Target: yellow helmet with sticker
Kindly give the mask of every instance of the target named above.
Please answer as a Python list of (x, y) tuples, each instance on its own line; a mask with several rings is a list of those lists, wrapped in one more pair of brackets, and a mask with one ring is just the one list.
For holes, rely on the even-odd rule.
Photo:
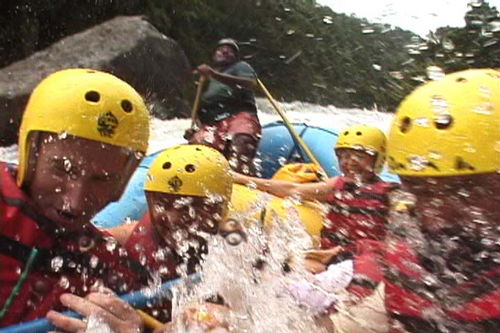
[(494, 172), (500, 170), (500, 72), (490, 69), (473, 69), (446, 75), (442, 80), (426, 83), (415, 90), (403, 100), (399, 107), (391, 128), (388, 142), (388, 160), (391, 171), (404, 176), (453, 176)]
[(91, 69), (65, 69), (52, 74), (43, 80), (34, 90), (31, 95), (24, 113), (19, 134), (19, 160), (18, 185), (22, 185), (25, 178), (29, 155), (29, 139), (32, 134), (39, 131), (59, 134), (61, 136), (71, 135), (131, 149), (131, 150), (145, 154), (148, 146), (149, 132), (149, 113), (141, 96), (127, 83), (111, 74)]
[(215, 149), (201, 145), (179, 145), (168, 149), (159, 154), (156, 159), (152, 163), (145, 181), (144, 189), (147, 191), (179, 195), (207, 197), (214, 196), (220, 196), (226, 204), (231, 198), (233, 179), (232, 181), (231, 170), (229, 164), (225, 157)]
[(375, 162), (374, 169), (376, 172), (380, 172), (385, 162), (386, 150), (386, 136), (379, 128), (367, 125), (354, 125), (344, 130), (339, 136), (335, 146), (335, 150), (342, 149), (350, 149), (361, 150), (370, 153), (376, 154), (377, 157)]

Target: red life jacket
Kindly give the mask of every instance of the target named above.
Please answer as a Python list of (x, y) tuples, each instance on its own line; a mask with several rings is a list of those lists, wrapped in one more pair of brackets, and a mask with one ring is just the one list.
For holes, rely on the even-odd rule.
[(356, 303), (361, 300), (361, 299), (371, 295), (377, 287), (379, 283), (383, 281), (384, 276), (383, 271), (383, 267), (380, 260), (382, 257), (384, 244), (380, 242), (372, 240), (364, 240), (351, 243), (345, 247), (343, 252), (336, 256), (334, 262), (339, 262), (343, 260), (350, 259), (353, 261), (354, 275), (347, 289), (352, 296), (350, 300), (352, 303)]
[(369, 240), (361, 240), (348, 245), (343, 252), (338, 255), (333, 262), (337, 262), (348, 259), (352, 259), (354, 264), (354, 274), (353, 279), (347, 289), (353, 296), (353, 303), (369, 295), (382, 280), (385, 284), (385, 307), (392, 320), (391, 333), (416, 332), (429, 332), (433, 333), (450, 332), (468, 332), (489, 333), (500, 332), (500, 269), (499, 265), (478, 269), (476, 275), (467, 282), (453, 287), (446, 291), (449, 296), (443, 304), (439, 300), (442, 291), (432, 287), (431, 278), (435, 277), (423, 267), (417, 254), (406, 244), (402, 242), (388, 244)]
[(151, 222), (149, 211), (147, 211), (142, 219), (137, 224), (134, 228), (131, 234), (127, 240), (124, 246), (131, 258), (138, 261), (150, 269), (155, 272), (159, 272), (163, 279), (172, 279), (177, 278), (176, 267), (181, 261), (179, 257), (166, 247), (161, 246), (162, 242), (159, 238), (155, 229)]
[(119, 293), (137, 289), (147, 283), (148, 276), (138, 263), (134, 262), (123, 256), (123, 249), (112, 240), (110, 236), (101, 232), (90, 224), (84, 234), (55, 234), (51, 221), (37, 214), (31, 207), (29, 198), (18, 188), (14, 175), (15, 170), (0, 162), (0, 309), (3, 307), (26, 265), (27, 260), (34, 247), (40, 251), (34, 262), (32, 269), (5, 315), (0, 320), (0, 327), (43, 317), (51, 309), (62, 311), (63, 307), (59, 300), (59, 296), (67, 291), (77, 295), (84, 295), (88, 293), (91, 286), (100, 280), (106, 286)]
[(407, 245), (403, 243), (387, 247), (385, 258), (386, 307), (392, 318), (403, 324), (405, 330), (394, 327), (393, 332), (495, 332), (500, 332), (500, 265), (493, 265), (477, 269), (475, 276), (469, 278), (467, 282), (449, 287), (438, 289), (431, 281), (437, 277), (426, 270), (421, 264), (419, 256)]
[(346, 181), (342, 176), (336, 181), (334, 191), (326, 198), (330, 208), (327, 216), (330, 221), (329, 225), (323, 227), (321, 234), (321, 248), (330, 248), (339, 245), (345, 245), (355, 240), (364, 239), (382, 240), (385, 236), (386, 230), (387, 218), (390, 206), (389, 199), (389, 192), (397, 187), (398, 184), (381, 181), (377, 176), (377, 180), (371, 184), (359, 187), (352, 183)]
[[(181, 257), (174, 251), (165, 246), (163, 241), (159, 237), (150, 219), (150, 214), (148, 210), (141, 220), (137, 223), (124, 246), (130, 258), (138, 261), (149, 269), (152, 274), (163, 281), (178, 278), (177, 267), (184, 262)], [(172, 305), (169, 298), (162, 298), (156, 302), (153, 306), (149, 306), (149, 312), (161, 322), (167, 322), (171, 320), (171, 309)]]

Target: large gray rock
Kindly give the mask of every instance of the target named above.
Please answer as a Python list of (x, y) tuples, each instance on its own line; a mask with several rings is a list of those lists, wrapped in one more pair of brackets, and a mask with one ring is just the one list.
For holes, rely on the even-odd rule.
[(118, 17), (80, 33), (65, 38), (45, 49), (23, 60), (14, 63), (0, 70), (0, 145), (9, 145), (16, 142), (18, 130), (23, 111), (32, 90), (40, 81), (51, 73), (64, 68), (79, 67), (98, 69), (112, 73), (130, 83), (146, 98), (154, 116), (164, 119), (187, 116), (188, 112), (183, 96), (184, 86), (191, 73), (188, 61), (183, 51), (175, 41), (162, 34), (143, 18), (136, 17)]

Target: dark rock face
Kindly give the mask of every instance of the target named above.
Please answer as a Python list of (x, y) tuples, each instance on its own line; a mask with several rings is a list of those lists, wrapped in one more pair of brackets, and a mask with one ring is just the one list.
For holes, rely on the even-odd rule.
[(187, 116), (189, 112), (183, 99), (184, 84), (190, 77), (190, 66), (184, 53), (176, 42), (162, 34), (141, 17), (118, 17), (80, 33), (65, 38), (45, 49), (23, 60), (14, 63), (0, 70), (0, 145), (9, 145), (16, 142), (23, 111), (32, 90), (43, 78), (60, 69), (80, 67), (98, 69), (112, 73), (132, 85), (146, 100), (154, 116), (164, 119)]

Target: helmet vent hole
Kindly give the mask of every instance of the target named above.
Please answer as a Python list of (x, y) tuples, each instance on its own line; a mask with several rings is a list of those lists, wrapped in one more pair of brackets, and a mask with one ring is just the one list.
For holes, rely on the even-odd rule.
[(467, 82), (467, 79), (462, 77), (458, 78), (457, 77), (456, 82), (464, 83)]
[(445, 115), (441, 115), (435, 119), (434, 123), (436, 128), (441, 130), (449, 128), (452, 124), (453, 122), (453, 118), (451, 117), (452, 116), (447, 114)]
[(88, 102), (92, 102), (95, 103), (99, 102), (100, 98), (100, 94), (96, 91), (89, 91), (85, 94), (85, 98)]
[(402, 133), (406, 133), (410, 130), (412, 123), (410, 118), (408, 117), (404, 117), (401, 121), (399, 128)]
[(171, 167), (171, 162), (165, 162), (162, 166), (163, 169), (170, 169)]
[(122, 109), (126, 112), (128, 113), (132, 111), (133, 110), (133, 106), (131, 102), (128, 100), (122, 100), (121, 105)]
[(363, 133), (359, 131), (357, 132), (356, 133), (357, 136), (361, 136), (362, 134)]
[(344, 134), (344, 135), (348, 135), (349, 133), (349, 131), (345, 131)]
[(194, 165), (192, 164), (188, 164), (185, 166), (185, 170), (190, 173), (194, 172), (196, 169)]
[(199, 151), (203, 151), (198, 147), (194, 150)]

